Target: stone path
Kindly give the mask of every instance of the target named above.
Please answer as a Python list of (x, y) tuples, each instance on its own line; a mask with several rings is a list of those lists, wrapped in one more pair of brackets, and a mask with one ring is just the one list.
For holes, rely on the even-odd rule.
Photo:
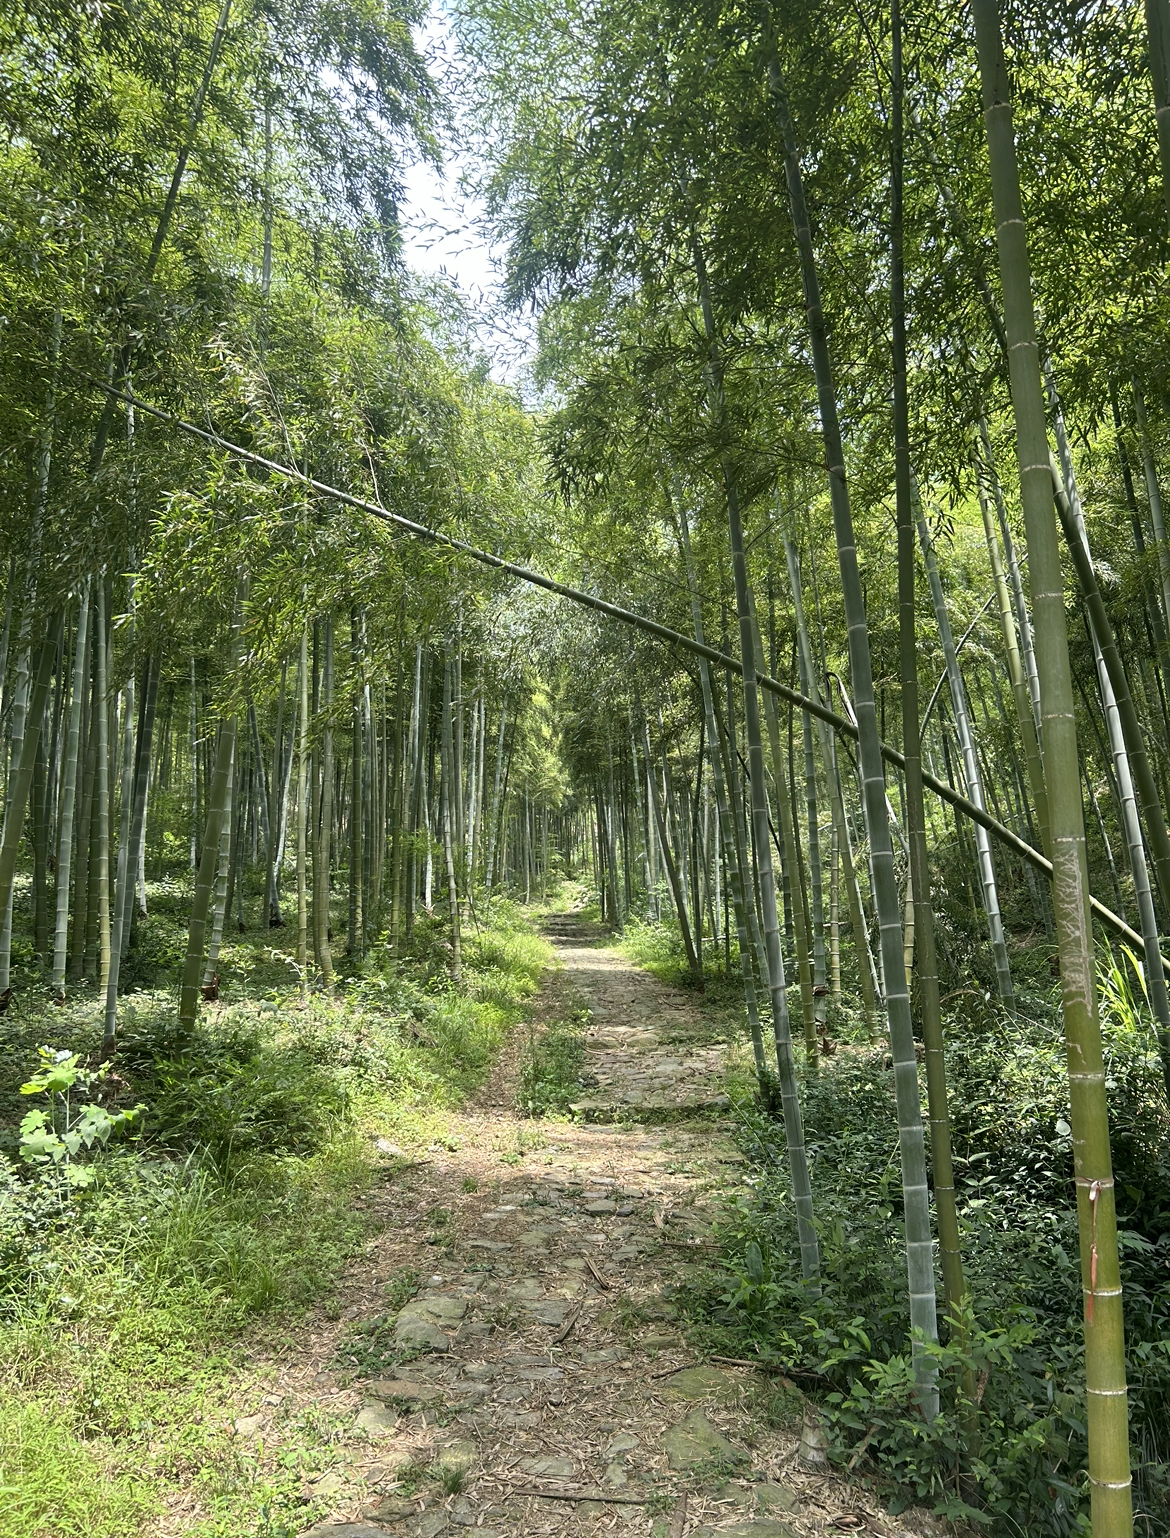
[(545, 993), (550, 1013), (585, 1004), (592, 1012), (586, 1065), (598, 1084), (573, 1124), (522, 1121), (512, 1109), (516, 1060), (502, 1062), (477, 1106), (451, 1118), (447, 1135), (414, 1160), (387, 1147), (387, 1178), (376, 1200), (387, 1226), (349, 1279), (341, 1322), (318, 1321), (312, 1336), (256, 1373), (254, 1406), (235, 1425), (264, 1463), (279, 1462), (283, 1424), (317, 1415), (330, 1430), (305, 1495), (328, 1513), (303, 1538), (456, 1538), (463, 1528), (480, 1538), (543, 1534), (617, 1534), (640, 1538), (791, 1538), (846, 1532), (902, 1535), (935, 1531), (928, 1518), (887, 1518), (862, 1486), (808, 1470), (798, 1458), (799, 1428), (778, 1429), (799, 1401), (789, 1391), (786, 1417), (776, 1416), (778, 1385), (745, 1367), (704, 1363), (682, 1338), (669, 1291), (709, 1252), (720, 1203), (741, 1181), (740, 1159), (719, 1119), (722, 1047), (706, 1044), (694, 1000), (637, 969), (566, 914), (548, 924), (563, 961)]

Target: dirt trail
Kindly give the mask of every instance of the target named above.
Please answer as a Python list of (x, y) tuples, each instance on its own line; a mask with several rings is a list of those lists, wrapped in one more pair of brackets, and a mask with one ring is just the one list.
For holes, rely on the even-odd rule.
[[(501, 1062), (477, 1105), (450, 1119), (450, 1135), (418, 1162), (398, 1165), (372, 1201), (387, 1225), (345, 1284), (342, 1320), (326, 1322), (254, 1377), (255, 1403), (235, 1426), (269, 1461), (280, 1457), (282, 1423), (324, 1410), (338, 1429), (328, 1462), (305, 1492), (331, 1509), (311, 1538), (432, 1538), (436, 1535), (628, 1534), (670, 1538), (776, 1538), (857, 1531), (898, 1535), (928, 1530), (880, 1515), (863, 1489), (806, 1472), (797, 1459), (797, 1435), (769, 1427), (764, 1411), (775, 1386), (749, 1369), (698, 1363), (676, 1328), (668, 1292), (709, 1245), (718, 1205), (741, 1182), (740, 1159), (719, 1119), (722, 1046), (711, 1046), (692, 998), (636, 969), (573, 915), (559, 915), (547, 925), (563, 963), (545, 988), (548, 1013), (583, 1004), (592, 1011), (586, 1068), (598, 1082), (571, 1125), (523, 1121), (513, 1110), (516, 1055)], [(365, 1375), (354, 1378), (343, 1369), (356, 1329), (383, 1318), (382, 1332), (356, 1336)], [(379, 1338), (390, 1357), (408, 1347), (419, 1354), (401, 1366), (370, 1364)], [(394, 1280), (414, 1273), (419, 1290), (395, 1315)]]

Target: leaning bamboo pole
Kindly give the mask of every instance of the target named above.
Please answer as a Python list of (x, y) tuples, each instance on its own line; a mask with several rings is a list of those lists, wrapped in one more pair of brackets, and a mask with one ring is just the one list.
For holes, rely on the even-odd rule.
[[(418, 523), (392, 511), (253, 452), (225, 438), (131, 395), (113, 392), (141, 410), (240, 459), (380, 521), (591, 610), (697, 657), (703, 657), (729, 674), (743, 678), (741, 660), (638, 613), (481, 549), (446, 533)], [(923, 785), (968, 820), (977, 823), (1051, 880), (1054, 874), (1051, 860), (987, 812), (978, 808), (934, 773), (923, 771)], [(770, 676), (755, 674), (758, 687), (807, 711), (838, 735), (856, 740), (858, 733), (856, 726), (822, 702)], [(1142, 937), (1118, 915), (1090, 894), (1090, 910), (1114, 935), (1138, 947)], [(890, 744), (879, 742), (882, 760), (904, 771), (904, 755)], [(106, 383), (82, 375), (94, 388), (112, 390)], [(1170, 976), (1170, 962), (1163, 956), (1163, 967)]]

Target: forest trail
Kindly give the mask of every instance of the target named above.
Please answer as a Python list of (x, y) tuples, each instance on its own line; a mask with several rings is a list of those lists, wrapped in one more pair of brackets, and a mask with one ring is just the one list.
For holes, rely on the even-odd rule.
[(514, 1041), (475, 1104), (449, 1118), (446, 1135), (415, 1160), (386, 1145), (387, 1177), (369, 1198), (381, 1231), (343, 1283), (340, 1320), (321, 1319), (250, 1373), (235, 1429), (262, 1464), (279, 1465), (285, 1428), (327, 1416), (329, 1454), (303, 1493), (329, 1510), (303, 1538), (432, 1538), (436, 1535), (630, 1534), (664, 1538), (791, 1538), (842, 1532), (900, 1535), (933, 1530), (882, 1515), (860, 1487), (809, 1473), (797, 1461), (797, 1435), (768, 1424), (776, 1383), (746, 1368), (700, 1362), (680, 1335), (669, 1293), (712, 1248), (720, 1205), (740, 1182), (740, 1158), (718, 1113), (724, 1044), (714, 1043), (692, 996), (651, 977), (604, 943), (601, 931), (566, 913), (546, 925), (562, 964), (547, 976), (540, 1013), (589, 1009), (585, 1079), (598, 1083), (572, 1123), (529, 1121), (514, 1110), (522, 1041)]

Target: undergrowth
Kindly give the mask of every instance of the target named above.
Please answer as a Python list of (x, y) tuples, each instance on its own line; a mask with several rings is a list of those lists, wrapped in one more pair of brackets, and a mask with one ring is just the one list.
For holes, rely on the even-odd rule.
[[(1046, 949), (1012, 958), (1017, 981), (1017, 1013), (1008, 1017), (979, 985), (953, 990), (947, 1013), (947, 1067), (964, 1261), (973, 1305), (965, 1330), (934, 1347), (942, 1390), (942, 1415), (928, 1426), (919, 1412), (909, 1351), (901, 1179), (892, 1071), (885, 1047), (871, 1043), (859, 1012), (837, 1013), (832, 1022), (834, 1052), (803, 1078), (801, 1097), (823, 1267), (819, 1296), (802, 1281), (782, 1126), (758, 1106), (749, 1060), (735, 1065), (728, 1086), (738, 1107), (738, 1141), (747, 1161), (747, 1185), (728, 1210), (722, 1268), (678, 1297), (695, 1340), (720, 1355), (763, 1357), (795, 1379), (819, 1405), (835, 1462), (868, 1471), (894, 1512), (916, 1502), (1005, 1538), (1069, 1538), (1089, 1531), (1081, 1286), (1064, 1045)], [(1100, 979), (1124, 1295), (1137, 1531), (1170, 1531), (1170, 1135), (1154, 1025), (1133, 970), (1104, 949)], [(677, 939), (667, 930), (652, 941), (666, 956)]]
[(451, 986), (442, 929), (422, 917), (409, 952), (394, 960), (384, 942), (339, 972), (338, 986), (301, 1004), (296, 973), (268, 936), (233, 936), (221, 956), (222, 997), (186, 1039), (176, 1033), (172, 981), (180, 896), (163, 891), (154, 905), (154, 940), (139, 949), (138, 990), (122, 1000), (123, 1034), (113, 1067), (86, 1092), (99, 1108), (144, 1107), (137, 1119), (103, 1148), (78, 1148), (76, 1168), (86, 1179), (65, 1181), (68, 1162), (21, 1158), (21, 1119), (46, 1097), (18, 1092), (37, 1069), (40, 1046), (95, 1062), (101, 1011), (91, 996), (51, 1010), (25, 989), (0, 1024), (0, 1499), (2, 1538), (114, 1538), (141, 1531), (178, 1483), (195, 1483), (207, 1516), (197, 1531), (211, 1536), (257, 1530), (281, 1538), (305, 1526), (302, 1477), (291, 1465), (273, 1481), (246, 1459), (230, 1433), (230, 1385), (252, 1334), (280, 1335), (309, 1304), (328, 1301), (343, 1266), (371, 1231), (357, 1198), (398, 1167), (376, 1147), (388, 1135), (406, 1146), (434, 1137), (441, 1115), (484, 1079), (507, 1032), (522, 1021), (551, 953), (519, 906), (497, 898), (464, 938), (464, 983)]

